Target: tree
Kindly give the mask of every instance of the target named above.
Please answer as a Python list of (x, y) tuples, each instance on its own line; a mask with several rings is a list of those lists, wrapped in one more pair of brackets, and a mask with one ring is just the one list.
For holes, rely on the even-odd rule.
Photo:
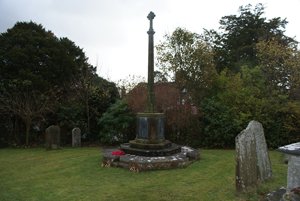
[(96, 74), (91, 74), (89, 73), (87, 77), (84, 73), (80, 78), (75, 80), (70, 89), (69, 94), (67, 98), (60, 106), (57, 112), (57, 118), (63, 130), (70, 130), (75, 127), (81, 128), (85, 141), (90, 142), (94, 142), (99, 140), (98, 135), (100, 127), (98, 124), (98, 120), (103, 114), (119, 97), (118, 89), (115, 84), (104, 79), (100, 77)]
[[(263, 17), (264, 9), (263, 4), (258, 4), (254, 8), (250, 5), (240, 7), (239, 15), (230, 15), (222, 17), (220, 31), (206, 31), (201, 35), (178, 28), (172, 34), (165, 37), (165, 41), (157, 45), (158, 63), (164, 73), (173, 76), (173, 80), (181, 87), (186, 88), (192, 95), (192, 100), (198, 107), (200, 115), (191, 123), (182, 118), (183, 125), (198, 125), (196, 129), (192, 131), (197, 134), (184, 136), (192, 136), (192, 141), (203, 146), (214, 147), (234, 147), (235, 136), (253, 119), (259, 121), (263, 124), (268, 145), (274, 147), (299, 140), (299, 99), (300, 85), (299, 52), (296, 41), (284, 34), (287, 21), (278, 17), (268, 20)], [(189, 130), (184, 127), (184, 131)]]
[(265, 133), (269, 147), (275, 147), (280, 144), (289, 141), (288, 133), (284, 126), (285, 118), (287, 117), (284, 111), (286, 110), (288, 102), (288, 97), (279, 94), (274, 91), (269, 93), (268, 84), (261, 68), (257, 66), (253, 68), (242, 67), (241, 72), (235, 74), (228, 70), (225, 70), (220, 73), (214, 84), (214, 91), (215, 93), (203, 100), (201, 107), (203, 114), (204, 136), (205, 136), (203, 141), (206, 146), (221, 147), (234, 147), (234, 140), (237, 134), (246, 127), (251, 120), (256, 120), (262, 123), (264, 127)]
[(206, 31), (206, 39), (210, 41), (214, 45), (216, 67), (219, 73), (225, 68), (227, 68), (238, 73), (243, 65), (247, 65), (252, 68), (258, 64), (256, 45), (259, 41), (269, 41), (275, 39), (285, 46), (289, 46), (294, 44), (295, 40), (285, 35), (284, 36), (285, 27), (288, 22), (286, 20), (279, 17), (268, 20), (263, 16), (264, 12), (264, 7), (262, 4), (258, 4), (253, 8), (251, 4), (239, 8), (239, 15), (230, 15), (222, 17), (220, 21), (220, 33), (214, 30)]
[(208, 44), (204, 41), (201, 38), (198, 34), (190, 32), (186, 30), (181, 28), (177, 28), (171, 35), (165, 35), (165, 41), (161, 43), (157, 46), (157, 60), (162, 72), (171, 76), (174, 81), (178, 84), (179, 88), (185, 87), (193, 95), (194, 101), (198, 101), (202, 98), (206, 91), (211, 85), (213, 78), (215, 75), (215, 70), (212, 50)]
[(74, 93), (77, 94), (78, 98), (79, 101), (82, 102), (85, 108), (86, 120), (86, 131), (89, 135), (90, 131), (90, 106), (89, 101), (93, 89), (92, 88), (94, 87), (92, 81), (97, 75), (95, 74), (96, 70), (96, 68), (93, 68), (89, 66), (85, 65), (84, 67), (83, 65), (82, 71), (78, 79), (75, 78), (74, 81), (74, 90), (80, 93)]
[[(267, 83), (266, 87), (269, 91), (265, 92), (273, 99), (275, 98), (281, 102), (280, 107), (276, 108), (273, 103), (270, 109), (277, 112), (277, 114), (273, 114), (272, 117), (273, 122), (275, 121), (277, 125), (281, 125), (280, 130), (280, 135), (274, 135), (277, 131), (274, 131), (272, 141), (275, 145), (282, 144), (283, 141), (287, 143), (295, 142), (299, 141), (300, 125), (300, 100), (299, 96), (300, 84), (300, 52), (296, 47), (286, 46), (274, 39), (268, 42), (262, 41), (257, 44), (257, 49), (259, 61), (259, 65), (262, 70), (262, 73), (265, 78)], [(281, 142), (276, 140), (281, 139)]]
[(168, 82), (167, 75), (164, 73), (160, 71), (154, 71), (154, 82), (157, 83), (161, 83)]
[(88, 104), (90, 108), (90, 118), (91, 122), (90, 123), (91, 139), (96, 140), (98, 136), (98, 134), (100, 127), (98, 124), (98, 119), (107, 111), (110, 106), (116, 102), (119, 98), (119, 93), (115, 83), (111, 82), (108, 81), (102, 78), (97, 76), (92, 81), (92, 86), (90, 92), (90, 96), (88, 102)]
[(10, 89), (10, 92), (2, 91), (0, 99), (0, 111), (5, 112), (10, 112), (15, 115), (22, 119), (25, 124), (25, 143), (27, 147), (29, 144), (30, 130), (33, 120), (38, 119), (36, 118), (42, 119), (47, 112), (53, 112), (55, 105), (55, 99), (50, 98), (56, 97), (45, 93), (41, 93), (36, 91), (32, 91), (26, 90), (22, 91), (14, 90)]
[[(0, 34), (0, 83), (1, 87), (0, 92), (1, 106), (2, 110), (6, 110), (5, 114), (10, 111), (24, 121), (26, 125), (26, 133), (28, 134), (30, 127), (28, 123), (33, 118), (37, 116), (43, 116), (47, 112), (52, 110), (54, 101), (56, 104), (56, 109), (62, 102), (66, 101), (73, 83), (72, 81), (79, 78), (85, 68), (92, 68), (88, 64), (84, 52), (71, 41), (66, 38), (59, 39), (50, 31), (46, 31), (43, 26), (32, 22), (19, 22), (5, 32)], [(28, 146), (28, 137), (27, 135), (26, 143)], [(20, 102), (23, 96), (24, 103)], [(50, 94), (55, 94), (55, 96), (50, 96)], [(14, 107), (11, 105), (19, 105)]]
[(8, 82), (14, 79), (21, 81), (29, 81), (34, 88), (35, 89), (41, 91), (49, 89), (49, 88), (58, 87), (62, 88), (65, 84), (69, 83), (74, 75), (78, 74), (79, 67), (78, 64), (84, 56), (83, 51), (79, 54), (74, 54), (74, 49), (79, 48), (73, 45), (74, 43), (64, 38), (59, 40), (52, 32), (46, 30), (40, 25), (30, 22), (29, 23), (23, 22), (18, 22), (14, 27), (1, 34), (0, 39), (0, 53), (1, 57), (0, 61), (1, 81)]
[(292, 94), (300, 88), (300, 52), (295, 48), (297, 47), (286, 46), (280, 43), (281, 42), (274, 39), (269, 41), (260, 41), (256, 46), (257, 55), (259, 63), (268, 82), (268, 86), (270, 90), (277, 90), (284, 94), (288, 95)]
[(118, 80), (117, 85), (122, 94), (124, 95), (130, 91), (136, 86), (140, 83), (145, 83), (146, 80), (145, 77), (141, 76), (133, 75), (129, 75), (124, 79), (122, 79)]

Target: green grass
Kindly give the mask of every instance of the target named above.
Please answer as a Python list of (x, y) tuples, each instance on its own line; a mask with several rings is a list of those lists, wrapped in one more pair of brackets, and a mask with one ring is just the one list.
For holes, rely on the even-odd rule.
[(79, 148), (77, 149), (65, 148), (61, 150), (51, 151), (45, 151), (45, 149), (0, 149), (0, 200), (3, 201), (55, 201), (75, 201), (79, 200), (88, 201), (124, 201), (191, 201), (195, 200), (204, 201), (234, 201), (259, 200), (262, 194), (275, 189), (286, 184), (286, 172), (287, 166), (282, 163), (282, 159), (280, 153), (274, 151), (270, 152), (274, 176), (272, 180), (259, 187), (259, 189), (247, 194), (237, 194), (235, 191), (235, 154), (234, 150), (205, 150), (201, 151), (202, 160), (196, 162), (184, 169), (180, 169), (133, 173), (121, 168), (104, 168), (100, 167), (100, 163), (102, 155), (100, 148)]

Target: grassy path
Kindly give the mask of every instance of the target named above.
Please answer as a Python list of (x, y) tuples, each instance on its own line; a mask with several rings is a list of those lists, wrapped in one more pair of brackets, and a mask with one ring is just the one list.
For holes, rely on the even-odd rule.
[(194, 163), (187, 168), (183, 169), (168, 170), (137, 173), (132, 173), (127, 170), (118, 168), (101, 168), (99, 164), (101, 160), (101, 153), (100, 148), (81, 148), (77, 149), (66, 148), (55, 151), (45, 151), (45, 149), (0, 149), (0, 201), (75, 201), (79, 200), (88, 201), (175, 201), (234, 201), (259, 200), (260, 195), (281, 186), (285, 186), (286, 182), (286, 172), (287, 166), (282, 163), (282, 159), (280, 153), (271, 150), (271, 156), (274, 178), (270, 181), (260, 187), (258, 190), (248, 194), (238, 195), (235, 192), (235, 158), (233, 150), (205, 150), (201, 151), (202, 159)]

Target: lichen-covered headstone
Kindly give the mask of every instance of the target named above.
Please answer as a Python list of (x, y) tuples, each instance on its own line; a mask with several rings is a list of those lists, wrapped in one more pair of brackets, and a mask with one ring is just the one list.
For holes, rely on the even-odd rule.
[(56, 149), (60, 148), (60, 127), (56, 125), (53, 125), (49, 126), (46, 130), (46, 144), (45, 142), (46, 149)]
[(252, 121), (250, 122), (253, 126), (253, 130), (255, 137), (256, 146), (257, 160), (257, 164), (259, 176), (260, 181), (264, 181), (270, 179), (272, 176), (272, 169), (267, 146), (264, 134), (264, 130), (263, 129), (262, 124), (256, 121)]
[(72, 147), (81, 147), (81, 130), (78, 128), (74, 128), (72, 131)]
[(256, 163), (257, 159), (256, 152), (255, 141), (253, 133), (249, 132), (249, 124), (247, 128), (247, 129), (243, 130), (236, 138), (235, 140), (236, 146), (236, 189), (239, 191), (244, 191), (248, 188), (251, 187), (256, 186), (257, 182), (257, 174), (258, 176)]
[(235, 139), (236, 147), (236, 189), (239, 191), (246, 191), (250, 188), (257, 187), (258, 182), (262, 182), (272, 177), (271, 163), (269, 157), (263, 129), (262, 125), (256, 121), (251, 121), (248, 125), (246, 129), (241, 132)]

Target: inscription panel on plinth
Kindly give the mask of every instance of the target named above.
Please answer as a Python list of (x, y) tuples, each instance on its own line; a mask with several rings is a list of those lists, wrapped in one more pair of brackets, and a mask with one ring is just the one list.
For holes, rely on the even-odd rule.
[(137, 130), (136, 139), (140, 139), (144, 140), (149, 141), (149, 143), (161, 142), (161, 140), (164, 140), (164, 122), (165, 117), (163, 113), (138, 113), (137, 116)]
[(137, 122), (138, 125), (137, 126), (138, 130), (137, 128), (137, 138), (140, 139), (147, 139), (148, 137), (148, 119), (145, 117), (138, 117)]

